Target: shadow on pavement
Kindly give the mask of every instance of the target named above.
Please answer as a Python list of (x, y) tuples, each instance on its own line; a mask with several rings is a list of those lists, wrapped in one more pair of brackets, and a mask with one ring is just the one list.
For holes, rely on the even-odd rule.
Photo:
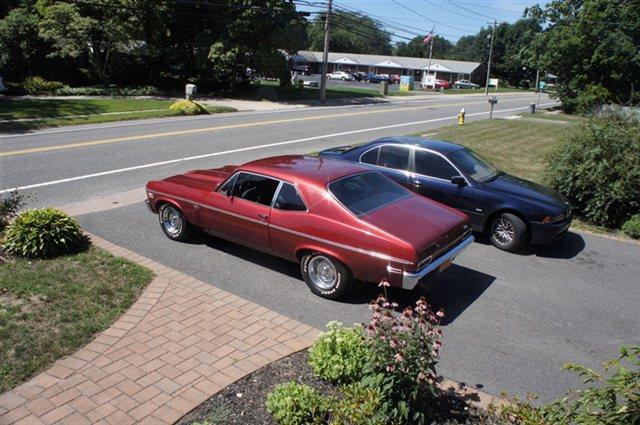
[[(434, 274), (423, 279), (413, 291), (404, 290), (400, 288), (388, 288), (388, 298), (399, 304), (398, 311), (408, 306), (415, 306), (416, 301), (423, 296), (434, 310), (444, 309), (445, 315), (441, 323), (444, 327), (451, 323), (459, 316), (474, 302), (479, 298), (482, 294), (497, 278), (456, 264), (452, 264), (445, 272)], [(382, 289), (373, 283), (364, 283), (347, 295), (341, 302), (357, 304), (363, 304), (368, 303), (382, 293)]]
[[(539, 257), (557, 259), (570, 259), (575, 257), (583, 251), (585, 247), (584, 239), (578, 233), (568, 232), (559, 239), (547, 245), (534, 245), (510, 254), (515, 255), (527, 256), (534, 255)], [(484, 245), (491, 245), (488, 236), (481, 234), (474, 234), (475, 238), (475, 242)]]
[[(404, 290), (400, 288), (388, 288), (389, 298), (399, 304), (399, 310), (407, 306), (413, 306), (420, 297), (424, 296), (428, 302), (435, 310), (444, 309), (445, 313), (442, 325), (450, 324), (467, 308), (495, 281), (495, 277), (453, 263), (447, 270), (441, 273), (436, 273), (423, 279), (413, 291)], [(278, 272), (298, 280), (303, 285), (303, 281), (298, 264), (284, 259), (200, 232), (193, 236), (191, 240), (183, 243), (202, 245), (221, 251), (252, 263)], [(356, 282), (355, 288), (338, 302), (350, 304), (367, 304), (383, 291), (375, 283), (363, 282)]]

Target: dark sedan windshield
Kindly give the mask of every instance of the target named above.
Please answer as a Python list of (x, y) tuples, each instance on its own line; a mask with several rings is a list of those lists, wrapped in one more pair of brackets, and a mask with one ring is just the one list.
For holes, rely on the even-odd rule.
[(378, 173), (372, 172), (368, 172), (346, 177), (333, 182), (328, 185), (329, 191), (348, 209), (353, 213), (358, 216), (370, 213), (377, 209), (398, 201), (411, 195), (412, 193)]
[(473, 151), (465, 148), (456, 151), (449, 154), (449, 157), (458, 168), (473, 179), (480, 182), (487, 180), (501, 173), (501, 171), (496, 167), (485, 161)]

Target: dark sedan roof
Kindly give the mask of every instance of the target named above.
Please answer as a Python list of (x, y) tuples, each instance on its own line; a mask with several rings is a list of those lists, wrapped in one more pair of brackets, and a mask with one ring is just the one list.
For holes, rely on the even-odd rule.
[(260, 159), (242, 165), (240, 169), (267, 175), (284, 180), (297, 181), (303, 180), (309, 183), (324, 187), (327, 183), (348, 175), (371, 170), (357, 164), (338, 160), (307, 156), (297, 155), (287, 155)]
[(418, 146), (442, 153), (449, 153), (463, 148), (463, 146), (450, 142), (439, 140), (432, 140), (419, 137), (401, 136), (395, 137), (385, 137), (374, 140), (369, 143), (389, 143), (404, 144)]

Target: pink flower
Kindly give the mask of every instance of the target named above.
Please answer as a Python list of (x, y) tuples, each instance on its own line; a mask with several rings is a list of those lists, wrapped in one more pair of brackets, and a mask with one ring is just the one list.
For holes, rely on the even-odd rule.
[(398, 362), (398, 363), (403, 361), (404, 360), (404, 356), (400, 353), (396, 353), (396, 355), (394, 357), (395, 361)]
[(423, 372), (419, 372), (418, 377), (417, 375), (418, 381), (422, 381), (426, 380), (426, 376)]
[(380, 282), (378, 286), (381, 287), (390, 287), (390, 285), (387, 279), (383, 278)]
[(391, 364), (387, 365), (386, 368), (387, 372), (391, 372), (395, 371), (395, 365)]
[(433, 345), (435, 350), (439, 350), (441, 348), (442, 344), (439, 340), (436, 340)]
[(445, 316), (444, 311), (443, 309), (440, 309), (436, 314), (437, 317), (442, 318)]

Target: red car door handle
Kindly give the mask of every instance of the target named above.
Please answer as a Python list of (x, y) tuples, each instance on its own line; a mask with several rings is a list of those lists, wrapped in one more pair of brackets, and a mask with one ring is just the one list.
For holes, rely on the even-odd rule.
[(267, 214), (257, 213), (258, 217), (264, 220), (267, 220), (269, 216)]

